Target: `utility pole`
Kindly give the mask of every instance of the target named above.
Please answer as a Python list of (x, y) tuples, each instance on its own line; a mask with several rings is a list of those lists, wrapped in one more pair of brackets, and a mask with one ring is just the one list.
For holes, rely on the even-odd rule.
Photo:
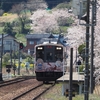
[(10, 51), (11, 63), (11, 68), (12, 66), (12, 43), (10, 43)]
[(1, 51), (1, 59), (0, 72), (0, 81), (3, 81), (2, 74), (2, 62), (3, 50), (3, 35), (2, 33), (2, 38)]
[(18, 52), (19, 50), (18, 61), (19, 59), (18, 70), (18, 75), (20, 75), (20, 47), (17, 49), (19, 49)]
[(15, 74), (16, 67), (15, 62), (15, 39), (14, 42), (14, 46), (13, 44), (14, 48), (14, 64), (13, 66), (14, 76)]
[(69, 80), (70, 78), (69, 83), (69, 100), (72, 100), (73, 94), (72, 96), (73, 91), (72, 84), (73, 86), (73, 81), (72, 83), (73, 77), (73, 48), (71, 48), (70, 53), (70, 75)]
[(89, 12), (90, 8), (90, 0), (87, 0), (87, 11), (86, 24), (86, 43), (85, 56), (85, 75), (84, 88), (84, 100), (88, 100), (89, 94), (89, 26), (90, 28), (89, 23), (90, 25), (89, 19), (90, 15), (89, 17), (90, 11)]
[(92, 23), (91, 30), (91, 62), (90, 75), (90, 93), (93, 93), (93, 88), (94, 86), (92, 85), (96, 84), (94, 82), (94, 76), (93, 78), (94, 70), (94, 63), (93, 59), (94, 53), (93, 48), (94, 50), (94, 27), (96, 24), (96, 1), (98, 0), (92, 0), (91, 5), (92, 3), (92, 16), (91, 20), (92, 18), (91, 23)]

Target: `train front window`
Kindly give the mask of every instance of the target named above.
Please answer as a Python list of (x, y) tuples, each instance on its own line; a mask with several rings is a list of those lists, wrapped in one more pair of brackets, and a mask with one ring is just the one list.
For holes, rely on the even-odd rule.
[(58, 60), (63, 61), (63, 48), (61, 47), (56, 47), (55, 54), (55, 59)]
[(53, 56), (52, 52), (48, 52), (46, 57), (47, 61), (52, 61), (53, 57)]
[(37, 47), (36, 50), (36, 61), (38, 58), (42, 58), (40, 59), (44, 60), (44, 48), (42, 47)]

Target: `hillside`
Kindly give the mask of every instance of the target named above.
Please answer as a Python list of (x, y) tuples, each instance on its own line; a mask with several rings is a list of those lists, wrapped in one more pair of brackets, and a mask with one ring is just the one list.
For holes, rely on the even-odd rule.
[(46, 4), (47, 2), (48, 8), (52, 9), (53, 8), (59, 4), (65, 2), (70, 2), (72, 0), (45, 0)]
[(36, 4), (41, 3), (46, 3), (49, 9), (50, 8), (51, 9), (58, 5), (59, 3), (68, 2), (71, 0), (55, 0), (57, 1), (51, 0), (11, 0), (7, 1), (9, 0), (5, 0), (1, 2), (0, 1), (1, 9), (5, 11), (3, 12), (9, 12), (12, 8), (14, 5), (24, 4), (26, 7), (27, 5), (30, 6), (28, 5), (33, 6), (34, 9), (34, 3), (38, 3)]
[(18, 16), (16, 14), (12, 14), (10, 15), (4, 16), (0, 16), (0, 23), (7, 22), (11, 22), (15, 20), (15, 18), (16, 20)]

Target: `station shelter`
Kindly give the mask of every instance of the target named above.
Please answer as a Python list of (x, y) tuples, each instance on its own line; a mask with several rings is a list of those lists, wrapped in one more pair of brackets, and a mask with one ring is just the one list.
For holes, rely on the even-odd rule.
[[(75, 91), (75, 94), (82, 94), (84, 89), (84, 75), (82, 74), (77, 73), (79, 72), (73, 72), (72, 83), (72, 87)], [(57, 82), (61, 82), (62, 84), (62, 95), (64, 95), (66, 90), (69, 90), (69, 84), (70, 74), (68, 71), (67, 73), (58, 79), (57, 78)]]

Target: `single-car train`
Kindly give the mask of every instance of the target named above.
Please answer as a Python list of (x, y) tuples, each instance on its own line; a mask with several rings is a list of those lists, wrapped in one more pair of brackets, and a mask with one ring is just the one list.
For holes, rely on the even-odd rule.
[(65, 61), (64, 57), (65, 53), (65, 49), (63, 45), (59, 44), (56, 44), (48, 43), (46, 44), (40, 44), (35, 46), (35, 67), (36, 79), (39, 81), (43, 81), (44, 83), (47, 82), (51, 81), (55, 81), (59, 78), (64, 74), (64, 69), (65, 71), (64, 64), (65, 63), (64, 59)]

